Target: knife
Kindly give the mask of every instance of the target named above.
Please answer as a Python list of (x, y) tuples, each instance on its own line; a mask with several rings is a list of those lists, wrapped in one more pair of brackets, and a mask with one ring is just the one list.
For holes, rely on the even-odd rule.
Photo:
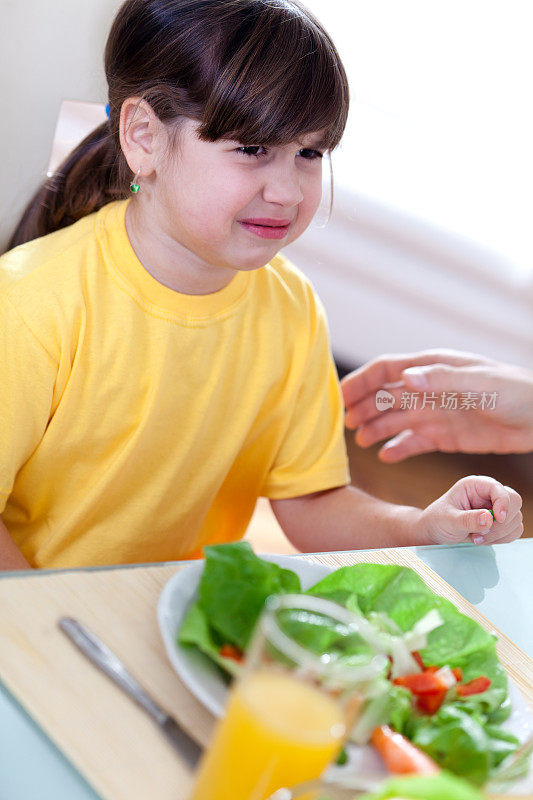
[(58, 623), (60, 628), (83, 653), (86, 657), (102, 671), (151, 716), (167, 739), (183, 758), (184, 756), (191, 766), (195, 767), (202, 753), (202, 749), (167, 711), (162, 708), (140, 685), (128, 671), (122, 662), (103, 642), (76, 619), (68, 617), (61, 617)]

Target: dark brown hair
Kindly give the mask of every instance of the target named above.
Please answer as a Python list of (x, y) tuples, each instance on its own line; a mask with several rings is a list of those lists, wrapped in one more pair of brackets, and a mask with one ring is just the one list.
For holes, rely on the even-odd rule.
[(233, 139), (247, 145), (281, 145), (300, 140), (304, 134), (323, 130), (323, 148), (330, 151), (340, 143), (348, 115), (349, 95), (347, 78), (337, 50), (323, 26), (299, 0), (126, 0), (114, 18), (105, 49), (105, 70), (109, 87), (110, 117), (79, 144), (31, 199), (8, 245), (8, 249), (68, 225), (93, 212), (109, 202), (128, 197), (132, 175), (119, 145), (119, 122), (122, 103), (130, 96), (144, 97), (162, 122), (169, 125), (172, 141), (176, 144), (180, 121), (187, 117), (199, 122), (198, 135), (204, 140)]

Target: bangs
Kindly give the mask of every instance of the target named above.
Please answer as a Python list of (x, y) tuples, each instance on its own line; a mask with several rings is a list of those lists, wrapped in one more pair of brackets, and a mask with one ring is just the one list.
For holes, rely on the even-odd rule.
[[(258, 0), (246, 4), (246, 13), (241, 12), (230, 27), (231, 34), (219, 43), (218, 52), (211, 51), (210, 75), (214, 76), (197, 136), (210, 142), (221, 138), (239, 141), (244, 144), (281, 145), (300, 140), (305, 134), (319, 132), (321, 141), (314, 145), (331, 151), (339, 144), (346, 124), (349, 104), (348, 82), (341, 60), (333, 43), (320, 24), (303, 5), (283, 0)], [(232, 7), (235, 16), (235, 5), (230, 1), (227, 7)]]

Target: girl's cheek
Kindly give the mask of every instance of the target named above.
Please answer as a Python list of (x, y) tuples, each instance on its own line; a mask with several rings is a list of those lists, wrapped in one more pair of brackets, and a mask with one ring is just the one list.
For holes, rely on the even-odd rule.
[(228, 215), (223, 213), (220, 207), (210, 203), (195, 209), (193, 213), (189, 216), (190, 224), (195, 236), (215, 246), (224, 240), (227, 235), (227, 229), (231, 227), (232, 219), (228, 219)]
[(312, 190), (310, 191), (310, 195), (312, 199), (312, 203), (314, 211), (318, 210), (322, 197), (322, 178), (320, 178), (320, 182), (316, 181), (313, 186)]

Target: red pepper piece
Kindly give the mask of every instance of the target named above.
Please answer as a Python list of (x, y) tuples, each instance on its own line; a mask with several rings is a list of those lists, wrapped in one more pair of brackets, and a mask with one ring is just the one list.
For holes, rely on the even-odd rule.
[(433, 714), (441, 707), (446, 695), (446, 689), (439, 690), (440, 691), (418, 695), (416, 703), (417, 707), (422, 713)]
[[(460, 667), (456, 667), (451, 669), (451, 673), (452, 672), (457, 682), (462, 681), (463, 677), (462, 669)], [(430, 665), (425, 668), (425, 671), (432, 672), (436, 672), (442, 668), (435, 665)]]
[(414, 650), (411, 654), (415, 660), (422, 670), (424, 670), (425, 666), (421, 656), (419, 652)]
[(413, 694), (418, 695), (439, 692), (443, 690), (446, 692), (447, 687), (444, 681), (431, 669), (426, 669), (425, 672), (406, 675), (396, 678), (393, 682), (397, 685), (403, 686), (411, 690)]
[(228, 643), (229, 644), (225, 644), (220, 648), (219, 653), (222, 657), (232, 659), (238, 662), (242, 662), (244, 657), (243, 651), (238, 647)]
[(491, 686), (491, 680), (484, 676), (480, 676), (466, 683), (459, 685), (457, 688), (457, 694), (462, 697), (463, 697), (484, 692)]
[(407, 688), (415, 695), (417, 708), (423, 713), (432, 714), (438, 710), (444, 701), (448, 688), (446, 682), (437, 673), (439, 668), (433, 666), (425, 669), (425, 672), (401, 676), (394, 680), (395, 684), (403, 686)]

